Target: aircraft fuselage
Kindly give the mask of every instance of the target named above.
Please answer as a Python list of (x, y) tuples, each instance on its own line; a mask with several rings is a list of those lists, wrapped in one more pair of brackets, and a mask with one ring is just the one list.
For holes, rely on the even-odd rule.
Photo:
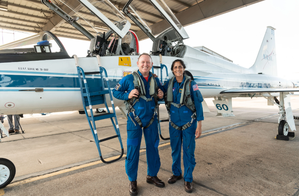
[[(80, 87), (78, 81), (77, 69), (73, 58), (68, 59), (44, 60), (0, 63), (1, 68), (0, 91), (1, 89), (0, 110), (0, 114), (11, 114), (34, 113), (75, 110), (82, 110), (82, 104), (80, 91)], [(196, 50), (190, 57), (190, 53), (186, 57), (182, 58), (185, 62), (188, 70), (192, 73), (201, 91), (204, 98), (221, 96), (220, 92), (227, 89), (279, 88), (292, 88), (293, 84), (286, 80), (272, 76), (261, 74), (252, 74), (244, 68), (200, 51)], [(101, 66), (105, 67), (108, 74), (110, 85), (113, 89), (123, 76), (132, 72), (138, 69), (137, 64), (138, 56), (105, 56), (101, 58)], [(99, 69), (97, 58), (93, 57), (79, 58), (79, 65), (86, 72), (98, 71)], [(86, 76), (89, 83), (94, 88), (101, 85), (99, 75)], [(168, 72), (171, 72), (171, 64), (177, 57), (162, 56), (162, 61), (168, 68)], [(235, 67), (239, 72), (233, 72), (232, 70), (220, 67), (221, 61), (229, 67)], [(154, 66), (160, 66), (160, 61), (159, 56), (152, 56)], [(121, 106), (124, 102), (115, 99), (115, 106)], [(166, 79), (166, 71), (164, 69), (162, 73), (163, 83)], [(160, 70), (155, 69), (155, 73), (160, 77)], [(125, 59), (130, 63), (126, 64), (120, 63)]]

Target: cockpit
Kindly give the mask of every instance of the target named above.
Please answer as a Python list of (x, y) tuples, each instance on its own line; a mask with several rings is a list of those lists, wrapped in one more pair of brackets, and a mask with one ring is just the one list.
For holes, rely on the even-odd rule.
[[(102, 56), (123, 55), (137, 55), (139, 52), (139, 41), (136, 34), (130, 30), (131, 24), (123, 14), (123, 13), (135, 23), (153, 42), (152, 51), (151, 50), (152, 55), (174, 56), (181, 57), (184, 55), (185, 49), (183, 42), (188, 36), (183, 27), (170, 9), (164, 1), (165, 0), (150, 0), (149, 10), (154, 11), (156, 15), (160, 15), (159, 19), (164, 18), (169, 24), (165, 25), (166, 29), (164, 31), (157, 33), (147, 24), (147, 20), (142, 17), (143, 15), (139, 13), (138, 8), (140, 5), (140, 1), (134, 0), (129, 0), (123, 8), (122, 12), (112, 4), (109, 0), (97, 1), (96, 3), (101, 5), (104, 10), (109, 10), (109, 13), (99, 10), (93, 5), (95, 2), (91, 0), (78, 0), (81, 4), (95, 16), (104, 24), (109, 27), (109, 31), (102, 32), (93, 24), (86, 19), (78, 12), (76, 12), (76, 8), (69, 5), (59, 7), (55, 2), (47, 0), (42, 0), (43, 3), (63, 18), (70, 24), (91, 40), (88, 56), (94, 56), (98, 55)], [(72, 10), (74, 14), (70, 17), (65, 9), (66, 8)], [(86, 25), (91, 30), (85, 30)], [(115, 13), (112, 16), (111, 13)]]
[(146, 20), (142, 18), (142, 14), (139, 14), (138, 7), (139, 1), (129, 0), (127, 4), (124, 6), (123, 11), (135, 24), (139, 26), (139, 28), (153, 41), (152, 52), (151, 50), (152, 55), (173, 56), (179, 57), (183, 57), (185, 52), (185, 46), (183, 40), (188, 38), (188, 35), (181, 24), (171, 10), (163, 0), (150, 0), (152, 7), (149, 6), (148, 10), (158, 10), (157, 14), (159, 14), (170, 24), (165, 24), (161, 22), (160, 26), (164, 26), (167, 28), (160, 33), (154, 33), (158, 31), (151, 28), (151, 26), (147, 24)]
[(64, 47), (60, 41), (55, 35), (50, 32), (45, 31), (35, 35), (22, 39), (12, 43), (5, 44), (0, 46), (0, 56), (1, 62), (8, 62), (27, 61), (42, 60), (57, 59), (61, 59), (70, 58)]
[[(95, 2), (91, 0), (78, 0), (83, 6), (101, 21), (101, 24), (105, 25), (109, 28), (105, 32), (101, 31), (96, 25), (91, 23), (76, 11), (76, 7), (71, 7), (71, 5), (67, 5), (65, 1), (60, 0), (65, 6), (58, 6), (55, 1), (45, 0), (41, 1), (58, 15), (88, 38), (90, 41), (90, 46), (86, 57), (90, 57), (98, 55), (102, 56), (127, 55), (139, 55), (139, 41), (136, 33), (130, 30), (131, 24), (127, 19), (125, 15), (133, 21), (153, 42), (151, 53), (153, 55), (172, 56), (183, 57), (186, 50), (183, 42), (188, 36), (183, 27), (163, 0), (149, 0), (152, 6), (149, 10), (155, 10), (156, 15), (160, 14), (160, 21), (163, 17), (165, 20), (162, 26), (166, 28), (163, 32), (158, 32), (145, 22), (147, 20), (142, 18), (142, 14), (139, 14), (138, 7), (141, 1), (135, 0), (129, 0), (122, 10), (122, 12), (117, 8), (108, 0), (97, 1), (96, 3), (101, 3), (103, 10), (109, 10), (109, 15), (93, 6)], [(50, 32), (43, 32), (22, 40), (13, 43), (0, 46), (0, 54), (1, 62), (36, 60), (58, 59), (65, 58), (70, 58), (65, 49), (57, 37)], [(67, 14), (66, 8), (72, 10), (72, 15)], [(169, 24), (164, 24), (166, 20)], [(26, 42), (26, 48), (24, 45)]]

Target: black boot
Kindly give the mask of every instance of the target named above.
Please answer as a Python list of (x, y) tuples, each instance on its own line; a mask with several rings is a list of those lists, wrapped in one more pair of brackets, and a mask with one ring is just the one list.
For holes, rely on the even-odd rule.
[(131, 196), (133, 196), (137, 195), (138, 191), (137, 193), (137, 181), (131, 181), (129, 187), (129, 191)]

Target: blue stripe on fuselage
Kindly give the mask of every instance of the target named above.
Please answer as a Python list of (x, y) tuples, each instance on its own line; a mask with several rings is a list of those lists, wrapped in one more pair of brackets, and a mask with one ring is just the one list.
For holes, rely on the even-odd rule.
[[(26, 75), (3, 74), (3, 71), (0, 75), (0, 91), (16, 91), (21, 90), (24, 88), (56, 88), (54, 89), (47, 89), (47, 91), (57, 91), (55, 90), (64, 91), (73, 91), (68, 88), (76, 88), (76, 92), (80, 86), (78, 76), (74, 75), (73, 77), (69, 75), (67, 77), (59, 76), (61, 74), (34, 75), (30, 75), (26, 73)], [(90, 90), (95, 91), (102, 85), (101, 78), (97, 76), (93, 78), (87, 77), (86, 79)], [(112, 89), (120, 80), (120, 79), (113, 77), (113, 79), (109, 79), (109, 84)], [(107, 88), (106, 82), (104, 82), (104, 88)]]
[[(11, 75), (1, 74), (0, 77), (0, 86), (3, 87), (29, 87), (33, 88), (42, 87), (47, 88), (45, 87), (52, 88), (50, 87), (56, 88), (54, 87), (75, 88), (80, 88), (78, 81), (78, 78), (72, 77), (66, 77), (48, 76), (44, 76), (24, 75)], [(99, 79), (95, 79), (98, 80), (99, 82)]]

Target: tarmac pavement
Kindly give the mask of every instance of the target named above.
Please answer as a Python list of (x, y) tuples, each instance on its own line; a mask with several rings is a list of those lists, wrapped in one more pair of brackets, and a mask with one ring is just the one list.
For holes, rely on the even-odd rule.
[[(205, 114), (205, 119), (203, 123), (203, 134), (196, 142), (196, 148), (195, 155), (197, 164), (193, 173), (194, 181), (193, 180), (194, 192), (190, 194), (184, 192), (183, 179), (171, 185), (167, 183), (167, 179), (172, 175), (171, 168), (172, 161), (171, 156), (171, 149), (168, 141), (161, 140), (159, 150), (161, 161), (161, 166), (158, 177), (166, 183), (166, 188), (159, 188), (145, 182), (147, 169), (144, 140), (142, 141), (137, 183), (139, 195), (209, 195), (213, 196), (224, 195), (236, 196), (243, 195), (284, 195), (299, 196), (299, 141), (297, 137), (289, 141), (276, 140), (277, 128), (278, 110), (276, 106), (267, 106), (267, 99), (259, 98), (250, 99), (246, 98), (233, 99), (233, 106), (235, 117), (228, 117), (216, 116), (216, 109), (212, 106), (212, 99), (206, 99), (211, 112)], [(76, 112), (65, 112), (48, 114), (44, 116), (40, 115), (24, 115), (21, 124), (25, 132), (2, 139), (0, 145), (1, 157), (10, 159), (15, 165), (17, 169), (16, 176), (12, 183), (0, 191), (0, 196), (29, 195), (129, 195), (129, 183), (125, 171), (125, 153), (121, 160), (110, 164), (105, 164), (101, 162), (84, 114), (80, 115)], [(117, 139), (106, 141), (101, 144), (103, 156), (109, 160), (120, 155), (120, 147)], [(97, 122), (98, 132), (101, 138), (114, 135), (110, 120), (104, 120)], [(118, 117), (123, 144), (126, 152), (126, 118), (118, 111)], [(294, 115), (299, 116), (299, 97), (294, 96), (291, 100)], [(168, 123), (164, 121), (161, 125), (163, 137), (168, 137)], [(167, 118), (167, 114), (163, 106), (161, 110), (161, 119)], [(295, 120), (297, 130), (299, 127), (299, 121)], [(9, 127), (5, 121), (5, 127)]]

